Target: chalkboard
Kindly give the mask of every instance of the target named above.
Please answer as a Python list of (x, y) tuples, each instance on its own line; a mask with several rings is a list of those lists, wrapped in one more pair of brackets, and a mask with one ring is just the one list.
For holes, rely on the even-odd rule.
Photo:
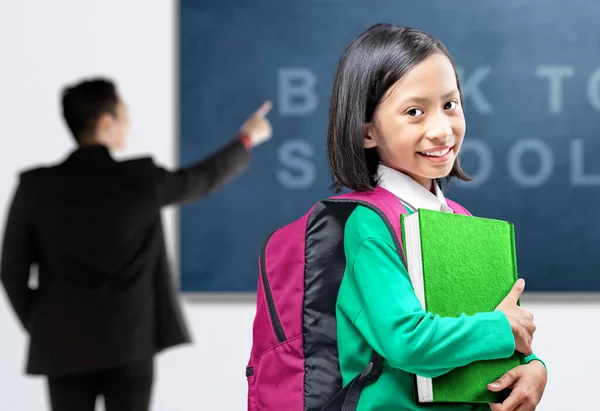
[(526, 278), (528, 291), (600, 291), (600, 206), (600, 32), (598, 26), (600, 3), (572, 1), (568, 4), (555, 0), (484, 2), (479, 1), (441, 2), (322, 0), (288, 2), (273, 0), (181, 0), (179, 18), (179, 141), (180, 163), (185, 166), (211, 153), (234, 137), (243, 121), (267, 98), (275, 102), (270, 117), (275, 134), (269, 143), (255, 150), (250, 170), (208, 198), (180, 209), (181, 290), (186, 292), (207, 291), (255, 291), (257, 283), (257, 258), (263, 238), (271, 231), (300, 217), (316, 202), (333, 194), (326, 157), (326, 134), (329, 98), (335, 69), (343, 51), (350, 41), (376, 22), (386, 22), (422, 29), (443, 41), (456, 62), (463, 85), (467, 130), (462, 156), (463, 166), (475, 181), (450, 185), (446, 194), (480, 216), (508, 220), (515, 224), (519, 273)]

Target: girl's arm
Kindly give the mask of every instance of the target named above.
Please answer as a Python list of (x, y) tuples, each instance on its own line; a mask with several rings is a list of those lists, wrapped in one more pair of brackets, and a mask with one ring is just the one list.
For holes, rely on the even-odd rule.
[(350, 272), (362, 307), (354, 317), (354, 323), (371, 346), (394, 367), (426, 377), (435, 377), (446, 373), (456, 367), (463, 366), (478, 360), (488, 360), (510, 357), (515, 351), (515, 342), (510, 325), (504, 313), (497, 311), (453, 318), (434, 315), (423, 310), (415, 294), (408, 274), (398, 255), (391, 237), (382, 220), (373, 212), (365, 208), (351, 216), (346, 227), (345, 241), (348, 264), (352, 264)]

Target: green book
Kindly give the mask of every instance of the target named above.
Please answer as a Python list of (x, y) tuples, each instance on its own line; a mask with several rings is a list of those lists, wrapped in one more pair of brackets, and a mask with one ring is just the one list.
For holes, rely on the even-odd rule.
[[(402, 233), (409, 274), (417, 296), (425, 310), (443, 317), (458, 317), (462, 314), (471, 315), (481, 312), (493, 312), (509, 292), (517, 279), (516, 251), (513, 226), (510, 222), (421, 209), (410, 215), (402, 215)], [(433, 379), (415, 376), (417, 403), (478, 403), (501, 402), (506, 398), (507, 392), (496, 393), (488, 390), (487, 385), (503, 375), (507, 371), (524, 363), (523, 354), (516, 352), (512, 357), (505, 359), (475, 362)]]

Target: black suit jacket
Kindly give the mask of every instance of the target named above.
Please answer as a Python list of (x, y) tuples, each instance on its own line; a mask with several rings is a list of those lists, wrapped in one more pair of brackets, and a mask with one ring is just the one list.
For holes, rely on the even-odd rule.
[[(8, 217), (3, 245), (0, 276), (15, 312), (30, 336), (27, 373), (59, 376), (99, 370), (150, 357), (162, 349), (190, 341), (174, 289), (166, 252), (160, 212), (162, 207), (172, 204), (193, 201), (212, 191), (245, 169), (250, 160), (250, 154), (239, 141), (234, 141), (206, 160), (192, 166), (170, 171), (155, 165), (151, 157), (119, 162), (113, 159), (105, 146), (95, 146), (77, 149), (62, 164), (22, 172)], [(28, 283), (31, 265), (38, 265), (38, 289), (29, 288)]]

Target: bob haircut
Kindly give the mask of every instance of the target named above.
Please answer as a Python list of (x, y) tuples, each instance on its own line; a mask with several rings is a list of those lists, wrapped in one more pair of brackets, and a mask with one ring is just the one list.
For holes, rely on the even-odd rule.
[[(408, 27), (401, 27), (384, 23), (380, 23), (372, 26), (351, 42), (340, 59), (334, 80), (329, 110), (328, 139), (327, 144), (329, 164), (333, 181), (332, 187), (338, 192), (345, 187), (357, 191), (367, 191), (375, 187), (377, 168), (380, 161), (376, 148), (364, 149), (365, 125), (371, 122), (376, 109), (388, 90), (413, 68), (429, 56), (437, 53), (445, 55), (455, 66), (445, 46), (437, 39), (421, 31)], [(471, 181), (461, 168), (457, 158), (446, 180), (448, 182), (454, 177), (464, 181)], [(461, 103), (463, 99), (458, 74), (456, 76)], [(442, 183), (441, 179), (437, 179), (438, 185)]]

